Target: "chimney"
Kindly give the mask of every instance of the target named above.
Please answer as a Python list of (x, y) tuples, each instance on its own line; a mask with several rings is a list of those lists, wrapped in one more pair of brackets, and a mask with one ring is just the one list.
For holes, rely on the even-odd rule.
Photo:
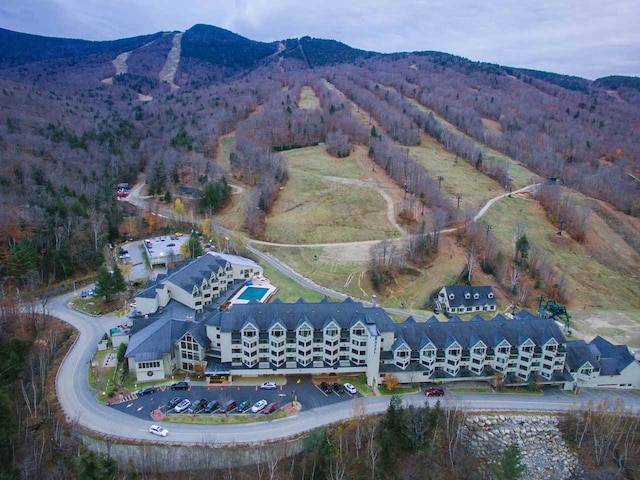
[(372, 303), (372, 307), (374, 307), (374, 308), (378, 306), (378, 302), (377, 295), (373, 294), (371, 298)]

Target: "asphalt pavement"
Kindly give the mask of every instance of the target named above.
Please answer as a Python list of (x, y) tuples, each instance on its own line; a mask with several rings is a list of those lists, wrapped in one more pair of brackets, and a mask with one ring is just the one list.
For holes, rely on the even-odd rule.
[[(340, 394), (333, 392), (326, 394), (316, 385), (312, 381), (310, 376), (303, 376), (299, 378), (293, 377), (285, 385), (280, 385), (274, 390), (261, 390), (258, 385), (192, 385), (189, 390), (171, 390), (168, 385), (161, 387), (153, 393), (140, 396), (131, 400), (112, 404), (111, 408), (142, 419), (150, 419), (152, 410), (159, 408), (165, 411), (164, 407), (172, 399), (176, 397), (190, 400), (193, 405), (198, 399), (217, 400), (221, 405), (230, 400), (235, 400), (238, 404), (246, 400), (252, 405), (264, 398), (268, 403), (275, 402), (280, 406), (290, 402), (295, 398), (301, 405), (302, 411), (349, 401), (355, 397), (362, 397), (359, 393), (355, 395), (344, 392)], [(238, 414), (237, 411), (230, 414)]]
[[(165, 438), (152, 436), (148, 430), (152, 423), (147, 412), (138, 416), (98, 402), (87, 381), (89, 363), (96, 349), (96, 345), (108, 329), (122, 322), (122, 318), (104, 317), (90, 317), (66, 306), (74, 293), (69, 293), (50, 300), (47, 304), (48, 313), (74, 326), (79, 332), (78, 338), (60, 366), (56, 379), (56, 389), (60, 404), (68, 419), (94, 432), (124, 439), (187, 444), (202, 443), (224, 445), (241, 443), (252, 444), (287, 438), (327, 424), (348, 419), (352, 416), (352, 402), (337, 399), (332, 403), (312, 403), (313, 396), (309, 393), (307, 407), (294, 416), (257, 423), (209, 426), (179, 424), (169, 425), (170, 435)], [(449, 392), (443, 397), (428, 399), (430, 404), (440, 401), (444, 407), (454, 404), (476, 410), (562, 412), (583, 404), (621, 397), (628, 408), (640, 413), (640, 394), (633, 392), (605, 391), (586, 391), (577, 396), (568, 395), (556, 389), (546, 390), (543, 395), (484, 394), (453, 394)], [(366, 412), (371, 414), (384, 412), (388, 406), (389, 396), (362, 397)], [(423, 392), (401, 396), (405, 404), (421, 405), (426, 401)], [(288, 395), (293, 384), (292, 379), (280, 392)], [(258, 398), (255, 388), (251, 398)], [(306, 395), (305, 390), (300, 388), (301, 395)], [(306, 399), (300, 396), (300, 401), (304, 404)], [(231, 396), (231, 389), (224, 394)]]

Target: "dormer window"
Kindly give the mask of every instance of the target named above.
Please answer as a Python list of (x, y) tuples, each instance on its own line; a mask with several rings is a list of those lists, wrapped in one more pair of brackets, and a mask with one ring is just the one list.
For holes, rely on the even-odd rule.
[(488, 298), (490, 299), (494, 298), (494, 294), (491, 292), (489, 293), (488, 294)]
[(308, 327), (304, 327), (300, 329), (299, 328), (298, 335), (301, 337), (307, 337), (311, 336), (311, 331)]
[(466, 293), (465, 295), (465, 299), (470, 299), (471, 296), (470, 293)]
[(480, 297), (478, 293), (475, 293), (474, 295), (474, 299), (476, 299), (476, 300), (480, 298), (478, 297)]
[(452, 292), (450, 295), (449, 293), (449, 299), (452, 300), (456, 297), (455, 296)]

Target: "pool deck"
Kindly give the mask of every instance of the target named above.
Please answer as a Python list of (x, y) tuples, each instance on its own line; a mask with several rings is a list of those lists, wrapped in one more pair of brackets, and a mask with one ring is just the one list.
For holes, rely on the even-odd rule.
[(251, 280), (252, 284), (243, 286), (234, 297), (229, 300), (229, 305), (242, 304), (248, 304), (252, 299), (242, 299), (240, 298), (247, 289), (251, 287), (255, 287), (267, 289), (264, 295), (259, 299), (254, 299), (260, 303), (267, 303), (277, 290), (277, 287), (270, 283), (269, 279), (261, 275), (259, 276), (254, 276)]

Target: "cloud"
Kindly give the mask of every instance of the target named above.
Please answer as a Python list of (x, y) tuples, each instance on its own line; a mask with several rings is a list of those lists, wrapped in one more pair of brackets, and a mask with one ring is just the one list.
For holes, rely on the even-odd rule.
[(217, 25), (256, 40), (271, 41), (306, 35), (339, 40), (358, 48), (383, 52), (425, 50), (436, 50), (459, 55), (475, 60), (568, 73), (593, 78), (614, 73), (640, 76), (640, 32), (635, 25), (640, 15), (640, 3), (635, 0), (613, 0), (606, 2), (591, 0), (536, 0), (479, 2), (475, 0), (398, 0), (392, 3), (387, 0), (316, 0), (303, 2), (292, 0), (234, 0), (222, 2), (207, 0), (189, 0), (179, 3), (174, 0), (112, 0), (107, 4), (97, 0), (4, 0), (0, 10), (0, 26), (25, 32), (92, 39), (109, 39), (163, 31), (184, 30), (197, 23)]

